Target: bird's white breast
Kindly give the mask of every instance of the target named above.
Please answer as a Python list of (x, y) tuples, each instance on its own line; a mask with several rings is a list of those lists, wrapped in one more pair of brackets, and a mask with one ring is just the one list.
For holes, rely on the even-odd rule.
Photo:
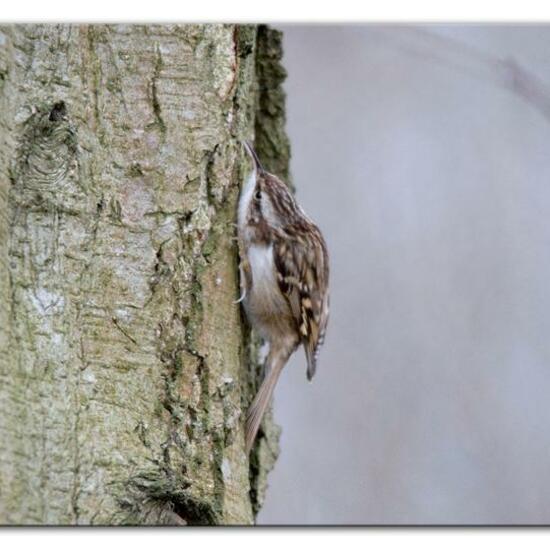
[(260, 287), (270, 287), (276, 284), (273, 253), (273, 245), (260, 245), (254, 244), (249, 247), (248, 252), (248, 260), (252, 271), (253, 287), (255, 291), (261, 291)]
[(272, 245), (261, 245), (253, 244), (248, 249), (247, 255), (252, 275), (252, 285), (244, 301), (246, 311), (254, 326), (265, 339), (270, 339), (275, 335), (274, 331), (285, 333), (278, 325), (283, 325), (283, 329), (288, 325), (287, 317), (289, 313), (288, 304), (279, 290), (274, 261)]
[(256, 169), (253, 169), (251, 173), (245, 183), (240, 195), (238, 211), (238, 221), (239, 229), (242, 231), (246, 225), (247, 213), (251, 202), (253, 198), (254, 192), (256, 185)]

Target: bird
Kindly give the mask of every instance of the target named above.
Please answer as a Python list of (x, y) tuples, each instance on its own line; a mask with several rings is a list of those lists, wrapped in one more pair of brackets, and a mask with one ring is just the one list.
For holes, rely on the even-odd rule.
[(263, 381), (247, 413), (245, 433), (245, 446), (247, 454), (251, 451), (262, 420), (281, 372), (291, 356), (301, 344), (304, 348), (307, 364), (307, 379), (311, 381), (315, 373), (320, 349), (324, 341), (329, 315), (329, 257), (326, 243), (319, 228), (304, 211), (284, 182), (264, 169), (252, 145), (244, 141), (244, 146), (252, 161), (252, 168), (245, 180), (239, 196), (237, 229), (239, 246), (242, 295), (240, 299), (250, 324), (269, 346), (265, 364)]

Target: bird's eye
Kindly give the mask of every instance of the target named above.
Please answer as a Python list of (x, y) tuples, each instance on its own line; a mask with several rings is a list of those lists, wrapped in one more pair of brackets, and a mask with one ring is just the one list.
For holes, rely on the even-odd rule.
[(255, 193), (255, 199), (257, 200), (261, 200), (261, 191), (259, 190), (258, 189)]

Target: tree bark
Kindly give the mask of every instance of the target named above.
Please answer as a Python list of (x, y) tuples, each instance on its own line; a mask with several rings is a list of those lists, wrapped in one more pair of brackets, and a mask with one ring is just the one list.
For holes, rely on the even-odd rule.
[(250, 524), (263, 500), (267, 474), (278, 453), (278, 431), (269, 416), (249, 462), (244, 451), (244, 418), (257, 384), (256, 344), (236, 303), (239, 293), (234, 221), (239, 190), (246, 164), (240, 141), (255, 133), (258, 151), (268, 168), (287, 175), (289, 152), (284, 127), (280, 33), (264, 26), (204, 25), (93, 26), (51, 25), (5, 26), (0, 29), (0, 518), (1, 524)]

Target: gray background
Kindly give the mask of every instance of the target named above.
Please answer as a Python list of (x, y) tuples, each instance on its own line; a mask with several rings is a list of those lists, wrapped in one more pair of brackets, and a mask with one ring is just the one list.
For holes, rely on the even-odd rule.
[(323, 229), (331, 254), (332, 278), (331, 320), (317, 375), (311, 385), (306, 382), (303, 352), (298, 352), (284, 371), (275, 395), (275, 417), (283, 428), (281, 456), (269, 478), (270, 488), (258, 523), (550, 523), (550, 291), (550, 154), (550, 27), (452, 26), (415, 27), (283, 26), (288, 100), (288, 126), (293, 152), (291, 168), (301, 204)]

